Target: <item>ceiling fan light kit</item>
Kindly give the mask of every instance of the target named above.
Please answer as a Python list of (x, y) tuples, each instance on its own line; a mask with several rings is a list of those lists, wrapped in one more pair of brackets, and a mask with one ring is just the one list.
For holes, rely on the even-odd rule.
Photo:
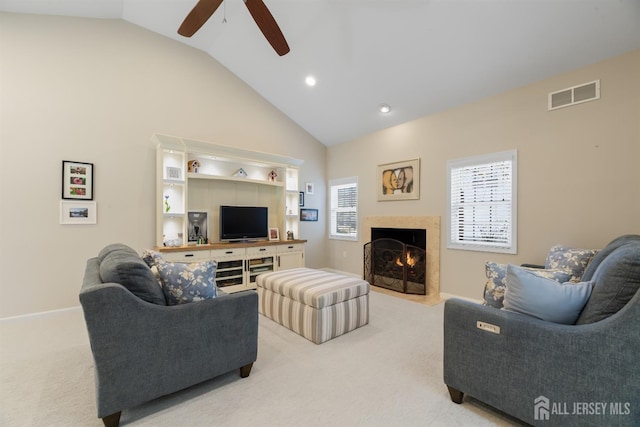
[[(267, 40), (279, 56), (287, 54), (290, 50), (288, 44), (277, 23), (267, 7), (262, 0), (244, 0), (245, 5), (259, 28)], [(187, 37), (191, 37), (202, 27), (218, 8), (221, 4), (223, 0), (199, 0), (198, 2), (184, 20), (178, 30), (178, 34)]]

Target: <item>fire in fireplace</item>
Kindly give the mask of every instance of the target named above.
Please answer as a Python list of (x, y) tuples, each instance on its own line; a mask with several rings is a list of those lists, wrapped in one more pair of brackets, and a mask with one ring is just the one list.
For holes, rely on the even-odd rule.
[[(384, 231), (380, 232), (372, 230), (372, 240), (364, 245), (364, 277), (371, 285), (385, 288), (409, 294), (415, 294), (426, 295), (426, 230), (388, 229), (376, 229)], [(392, 238), (386, 237), (393, 235), (393, 230), (401, 231)], [(421, 245), (408, 244), (407, 241)]]

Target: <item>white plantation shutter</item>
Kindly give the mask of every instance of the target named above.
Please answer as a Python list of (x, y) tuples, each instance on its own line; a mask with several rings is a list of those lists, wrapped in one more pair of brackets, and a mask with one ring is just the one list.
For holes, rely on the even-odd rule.
[(517, 152), (513, 150), (489, 155), (455, 160), (448, 162), (449, 180), (449, 210), (450, 226), (448, 244), (448, 248), (496, 252), (516, 253), (516, 222)]
[(330, 238), (353, 240), (357, 240), (357, 177), (353, 177), (330, 181)]

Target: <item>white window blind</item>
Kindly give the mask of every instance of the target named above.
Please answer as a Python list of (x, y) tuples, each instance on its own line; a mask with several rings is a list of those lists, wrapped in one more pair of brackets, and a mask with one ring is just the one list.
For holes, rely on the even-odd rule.
[(330, 181), (330, 238), (350, 240), (358, 240), (357, 231), (358, 226), (357, 221), (357, 177), (346, 178)]
[(449, 182), (449, 210), (450, 226), (448, 244), (448, 248), (510, 253), (516, 253), (516, 224), (517, 152), (514, 150), (488, 155), (455, 160), (448, 162)]

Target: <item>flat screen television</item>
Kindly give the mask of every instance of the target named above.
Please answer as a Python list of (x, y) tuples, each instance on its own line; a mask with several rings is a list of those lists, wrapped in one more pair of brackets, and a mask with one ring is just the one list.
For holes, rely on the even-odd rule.
[(220, 241), (236, 241), (259, 240), (268, 239), (268, 207), (240, 206), (220, 206)]

